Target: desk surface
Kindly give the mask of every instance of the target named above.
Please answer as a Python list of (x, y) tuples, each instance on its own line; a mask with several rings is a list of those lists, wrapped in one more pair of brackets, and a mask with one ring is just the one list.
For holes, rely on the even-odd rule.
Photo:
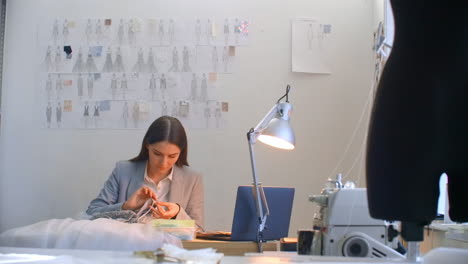
[[(217, 250), (217, 252), (224, 253), (225, 256), (242, 256), (246, 253), (258, 252), (258, 248), (257, 243), (253, 242), (237, 241), (224, 241), (208, 240), (197, 239), (193, 240), (187, 241), (182, 241), (183, 247), (188, 250), (206, 248), (213, 248)], [(279, 251), (279, 241), (270, 241), (263, 243), (263, 251)]]
[[(22, 257), (24, 263), (27, 257), (32, 258), (26, 254), (36, 254), (36, 260), (26, 262), (30, 264), (36, 263), (39, 264), (49, 263), (47, 264), (74, 264), (78, 263), (85, 264), (97, 263), (102, 264), (125, 264), (154, 264), (153, 260), (141, 258), (134, 256), (133, 252), (125, 251), (80, 250), (51, 249), (29, 248), (16, 248), (0, 247), (0, 263), (20, 263)], [(263, 254), (252, 256), (226, 256), (221, 259), (221, 264), (263, 264), (267, 263), (282, 264), (305, 264), (309, 263), (314, 264), (324, 263), (345, 264), (371, 263), (386, 264), (393, 264), (402, 262), (393, 262), (384, 260), (370, 259), (362, 259), (338, 257), (304, 256), (299, 256), (293, 252), (266, 252)], [(49, 257), (48, 261), (40, 260), (41, 256), (42, 258)], [(12, 253), (21, 254), (13, 256)]]

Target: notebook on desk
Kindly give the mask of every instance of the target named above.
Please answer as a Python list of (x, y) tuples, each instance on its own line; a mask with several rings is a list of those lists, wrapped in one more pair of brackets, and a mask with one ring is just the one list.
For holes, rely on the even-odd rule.
[[(239, 186), (237, 190), (236, 200), (233, 220), (231, 232), (206, 232), (197, 234), (197, 238), (204, 239), (232, 241), (256, 241), (258, 226), (258, 220), (255, 201), (252, 186)], [(267, 219), (263, 233), (263, 240), (278, 240), (283, 237), (287, 237), (289, 228), (293, 202), (295, 189), (288, 187), (263, 187), (270, 213)]]

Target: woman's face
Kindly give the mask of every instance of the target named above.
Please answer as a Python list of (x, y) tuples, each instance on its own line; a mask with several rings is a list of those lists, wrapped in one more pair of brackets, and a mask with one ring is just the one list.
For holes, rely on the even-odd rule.
[(181, 151), (177, 145), (165, 141), (156, 143), (152, 144), (149, 144), (146, 146), (148, 150), (149, 159), (148, 161), (150, 169), (151, 170), (158, 173), (169, 173), (169, 172), (178, 159)]

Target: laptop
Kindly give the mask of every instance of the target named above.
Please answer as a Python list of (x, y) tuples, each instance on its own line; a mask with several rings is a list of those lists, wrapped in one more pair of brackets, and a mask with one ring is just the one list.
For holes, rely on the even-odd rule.
[[(197, 234), (197, 238), (204, 239), (234, 241), (257, 241), (258, 219), (256, 209), (256, 204), (252, 185), (247, 186), (238, 186), (234, 214), (231, 232), (209, 232)], [(289, 228), (295, 189), (290, 187), (273, 187), (267, 186), (263, 188), (268, 205), (270, 214), (267, 218), (263, 235), (263, 240), (278, 240), (284, 237), (288, 237)]]

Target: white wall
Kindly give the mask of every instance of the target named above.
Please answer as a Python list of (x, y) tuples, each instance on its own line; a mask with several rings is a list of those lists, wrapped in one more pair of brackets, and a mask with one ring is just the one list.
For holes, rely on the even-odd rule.
[[(36, 25), (41, 19), (59, 17), (79, 18), (112, 16), (117, 17), (177, 17), (181, 18), (210, 17), (247, 17), (252, 19), (251, 45), (236, 49), (238, 67), (234, 74), (219, 76), (218, 87), (222, 87), (224, 97), (229, 103), (230, 118), (226, 130), (189, 130), (189, 161), (192, 167), (204, 173), (206, 205), (206, 227), (210, 230), (230, 230), (232, 219), (236, 186), (252, 183), (246, 134), (249, 128), (255, 125), (283, 93), (287, 83), (292, 85), (290, 100), (294, 107), (292, 122), (296, 132), (297, 148), (290, 152), (281, 151), (256, 143), (256, 154), (259, 178), (266, 185), (296, 186), (296, 192), (290, 236), (295, 236), (298, 228), (310, 228), (315, 207), (308, 199), (308, 195), (318, 193), (342, 156), (366, 101), (372, 78), (372, 40), (374, 4), (372, 0), (293, 0), (289, 1), (255, 0), (199, 0), (195, 1), (163, 0), (134, 1), (130, 0), (40, 0), (16, 0), (8, 2), (2, 103), (3, 115), (0, 133), (0, 231), (52, 218), (65, 218), (85, 210), (90, 200), (95, 197), (113, 168), (116, 161), (133, 157), (138, 152), (144, 131), (108, 130), (49, 130), (39, 128), (34, 120), (37, 61)], [(332, 75), (291, 73), (291, 19), (296, 17), (317, 17), (332, 25)], [(345, 172), (349, 169), (359, 152), (365, 128), (357, 130), (356, 142), (352, 146), (337, 171)], [(359, 171), (363, 162), (359, 162), (347, 177), (364, 185), (365, 177)]]

